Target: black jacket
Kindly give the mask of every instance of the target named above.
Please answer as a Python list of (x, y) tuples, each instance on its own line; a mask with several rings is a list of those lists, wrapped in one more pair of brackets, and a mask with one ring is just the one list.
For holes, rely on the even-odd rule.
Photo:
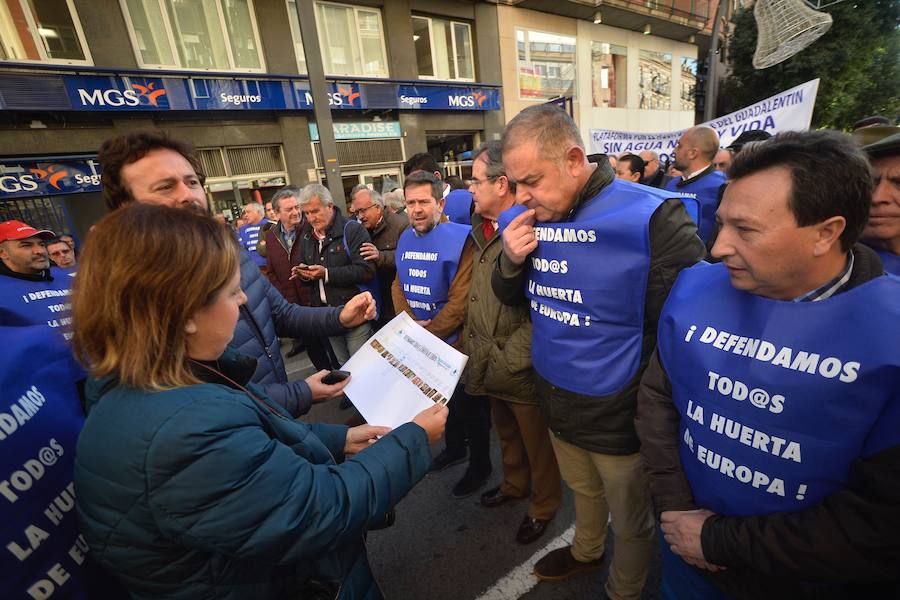
[[(638, 451), (639, 443), (634, 427), (638, 383), (655, 344), (658, 319), (664, 302), (679, 272), (705, 258), (705, 249), (697, 234), (697, 227), (678, 198), (662, 202), (649, 221), (650, 259), (645, 304), (641, 365), (635, 377), (617, 393), (602, 397), (586, 396), (557, 387), (535, 374), (537, 398), (552, 431), (560, 439), (591, 452), (616, 455), (628, 455)], [(513, 305), (524, 302), (525, 270), (516, 267), (501, 253), (492, 277), (492, 285), (495, 295), (505, 304)], [(600, 162), (576, 201), (573, 210), (596, 195), (615, 178), (609, 162)], [(590, 276), (603, 277), (602, 267)]]
[[(704, 555), (709, 562), (728, 567), (725, 571), (714, 574), (703, 572), (717, 587), (734, 598), (798, 599), (815, 598), (879, 599), (898, 598), (896, 585), (900, 578), (900, 447), (894, 447), (853, 462), (847, 488), (833, 494), (815, 506), (800, 511), (743, 517), (712, 516), (703, 526), (701, 540)], [(655, 352), (641, 382), (636, 425), (642, 441), (641, 454), (649, 480), (656, 513), (697, 509), (677, 452), (679, 415), (672, 402), (670, 382)], [(884, 274), (881, 262), (873, 251), (857, 243), (854, 247), (854, 266), (850, 279), (837, 293), (841, 293)], [(829, 587), (815, 586), (800, 579), (838, 584)]]
[[(374, 278), (375, 267), (363, 259), (360, 253), (360, 248), (363, 243), (370, 242), (370, 237), (363, 226), (355, 221), (349, 222), (335, 207), (333, 221), (326, 231), (321, 251), (311, 228), (304, 228), (300, 240), (300, 261), (308, 265), (323, 265), (328, 271), (328, 280), (324, 286), (328, 306), (339, 306), (344, 304), (359, 292), (358, 284), (367, 282)], [(311, 286), (310, 299), (312, 306), (322, 306), (319, 289), (319, 279), (306, 284)], [(349, 250), (349, 255), (344, 243), (344, 233), (345, 223)]]

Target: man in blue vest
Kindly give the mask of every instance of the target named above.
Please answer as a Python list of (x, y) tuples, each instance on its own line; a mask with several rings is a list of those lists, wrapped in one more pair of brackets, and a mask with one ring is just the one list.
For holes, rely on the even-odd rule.
[(863, 147), (870, 159), (875, 177), (875, 185), (867, 228), (863, 231), (864, 242), (875, 250), (881, 259), (886, 271), (900, 276), (900, 132)]
[(60, 331), (67, 340), (70, 336), (70, 308), (69, 299), (75, 271), (52, 267), (45, 242), (54, 237), (53, 231), (39, 230), (19, 221), (13, 220), (0, 223), (0, 321), (8, 326), (42, 325), (56, 331)]
[(696, 198), (699, 203), (698, 233), (704, 242), (708, 242), (715, 233), (715, 215), (725, 184), (725, 175), (713, 165), (714, 158), (719, 149), (719, 137), (715, 130), (707, 126), (697, 126), (687, 130), (681, 137), (673, 151), (675, 168), (682, 173), (682, 177), (672, 179), (664, 188), (668, 190), (681, 193)]
[(566, 113), (552, 106), (533, 106), (521, 112), (509, 124), (503, 138), (503, 161), (508, 177), (516, 183), (516, 201), (528, 209), (511, 219), (503, 233), (503, 249), (492, 279), (493, 290), (504, 304), (530, 303), (533, 329), (532, 350), (537, 398), (547, 418), (561, 474), (575, 495), (576, 529), (573, 544), (548, 553), (534, 567), (538, 579), (555, 581), (602, 568), (609, 514), (614, 522), (615, 550), (605, 591), (611, 599), (638, 598), (649, 570), (654, 544), (654, 525), (646, 479), (640, 464), (639, 443), (633, 426), (638, 382), (654, 345), (658, 313), (678, 272), (702, 259), (706, 252), (679, 195), (616, 179), (609, 162), (589, 163), (578, 128)]
[(258, 203), (253, 202), (244, 206), (242, 216), (246, 223), (238, 229), (238, 236), (241, 243), (250, 254), (257, 266), (264, 270), (266, 267), (266, 258), (257, 251), (258, 244), (263, 238), (265, 232), (261, 232), (262, 228), (270, 223), (265, 214), (263, 207)]
[(432, 154), (425, 152), (412, 155), (404, 164), (404, 174), (407, 178), (411, 174), (421, 171), (433, 174), (436, 178), (442, 182), (442, 196), (445, 202), (442, 212), (451, 222), (469, 225), (473, 206), (472, 194), (466, 189), (453, 189), (444, 179), (444, 175)]
[(900, 279), (885, 275), (877, 254), (858, 242), (865, 226), (872, 195), (872, 179), (865, 155), (843, 133), (821, 132), (784, 132), (767, 141), (745, 147), (735, 158), (729, 172), (730, 182), (716, 216), (721, 228), (711, 254), (723, 262), (699, 265), (680, 274), (660, 317), (658, 347), (642, 380), (636, 424), (656, 510), (660, 514), (663, 534), (663, 596), (675, 598), (893, 598), (900, 578), (900, 297)]
[[(469, 237), (470, 227), (448, 221), (443, 212), (442, 181), (430, 172), (418, 171), (407, 177), (404, 183), (404, 194), (410, 226), (399, 237), (396, 254), (397, 275), (392, 286), (394, 310), (407, 312), (430, 332), (458, 349), (462, 347), (461, 332), (469, 303), (477, 300), (469, 297), (472, 271), (472, 243)], [(457, 498), (465, 498), (479, 489), (486, 481), (491, 472), (489, 449), (490, 418), (487, 397), (467, 395), (460, 383), (450, 400), (444, 450), (433, 460), (432, 473), (466, 461), (466, 439), (469, 446), (468, 467), (462, 478), (453, 488), (452, 495)]]

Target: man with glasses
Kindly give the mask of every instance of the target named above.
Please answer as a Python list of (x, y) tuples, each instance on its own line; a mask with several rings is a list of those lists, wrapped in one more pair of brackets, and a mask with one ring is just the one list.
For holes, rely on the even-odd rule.
[(52, 261), (56, 266), (62, 269), (73, 269), (76, 265), (76, 260), (73, 248), (61, 237), (56, 237), (47, 242), (47, 250)]
[(409, 224), (405, 216), (398, 215), (386, 210), (382, 195), (363, 184), (353, 187), (351, 194), (350, 213), (367, 229), (372, 241), (363, 243), (360, 250), (363, 258), (375, 266), (380, 296), (379, 315), (374, 327), (379, 328), (388, 322), (396, 315), (391, 296), (391, 285), (396, 275), (395, 253), (400, 236)]

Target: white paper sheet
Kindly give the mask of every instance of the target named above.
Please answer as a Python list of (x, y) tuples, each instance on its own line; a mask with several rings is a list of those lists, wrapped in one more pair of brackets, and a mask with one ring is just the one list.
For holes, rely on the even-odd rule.
[(400, 313), (371, 338), (349, 359), (342, 369), (351, 372), (352, 378), (344, 391), (369, 424), (396, 427), (410, 421), (416, 414), (438, 402), (446, 404), (451, 397), (468, 358), (423, 328), (405, 313)]

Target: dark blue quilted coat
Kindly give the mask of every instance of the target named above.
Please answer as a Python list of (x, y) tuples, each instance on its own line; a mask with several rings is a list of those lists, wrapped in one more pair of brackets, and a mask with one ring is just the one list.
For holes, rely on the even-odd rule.
[(314, 308), (301, 306), (287, 302), (284, 298), (260, 271), (249, 253), (242, 249), (240, 265), (241, 285), (247, 297), (247, 302), (241, 309), (241, 315), (229, 348), (243, 354), (257, 359), (258, 367), (251, 381), (261, 386), (269, 398), (287, 410), (292, 416), (297, 417), (308, 412), (312, 397), (305, 381), (288, 382), (287, 376), (278, 338), (303, 338), (313, 336), (324, 337), (343, 334), (347, 331), (340, 325), (339, 316), (341, 308), (318, 307)]
[[(267, 400), (259, 387), (246, 383), (253, 396), (233, 387), (210, 382), (156, 393), (94, 380), (88, 384), (88, 417), (76, 447), (75, 482), (79, 520), (93, 557), (116, 574), (135, 598), (251, 600), (320, 598), (311, 588), (324, 589), (327, 598), (375, 600), (382, 596), (369, 571), (363, 535), (424, 476), (432, 460), (425, 431), (413, 422), (403, 425), (357, 455), (342, 462), (346, 426), (301, 423)], [(227, 353), (219, 361), (221, 371), (230, 375)]]

